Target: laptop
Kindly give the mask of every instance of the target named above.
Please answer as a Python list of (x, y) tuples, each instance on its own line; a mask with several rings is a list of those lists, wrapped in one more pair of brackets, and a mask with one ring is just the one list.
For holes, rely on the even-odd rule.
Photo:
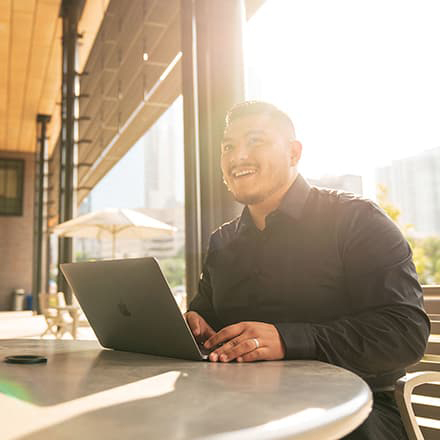
[(65, 263), (60, 265), (62, 271), (80, 304), (101, 345), (111, 349), (191, 360), (206, 360), (209, 352), (197, 343), (175, 300), (173, 295), (156, 259), (151, 257), (91, 262)]

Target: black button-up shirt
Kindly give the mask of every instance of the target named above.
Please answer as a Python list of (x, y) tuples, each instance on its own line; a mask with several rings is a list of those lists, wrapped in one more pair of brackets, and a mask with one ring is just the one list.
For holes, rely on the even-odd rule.
[(274, 324), (279, 332), (286, 348), (286, 359), (315, 359), (344, 367), (360, 375), (376, 390), (389, 388), (404, 373), (405, 367), (419, 360), (424, 352), (430, 329), (429, 320), (424, 312), (422, 291), (418, 282), (410, 248), (400, 231), (378, 206), (368, 200), (345, 193), (312, 187), (299, 175), (286, 194), (279, 208), (266, 217), (266, 229), (261, 231), (256, 228), (247, 207), (240, 217), (222, 226), (212, 234), (197, 295), (190, 305), (190, 309), (199, 313), (216, 330), (240, 321), (260, 321)]

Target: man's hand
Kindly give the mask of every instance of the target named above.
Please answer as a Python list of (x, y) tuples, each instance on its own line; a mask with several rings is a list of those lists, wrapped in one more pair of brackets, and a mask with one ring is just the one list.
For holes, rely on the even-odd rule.
[(259, 360), (276, 360), (283, 359), (285, 355), (285, 350), (284, 345), (278, 332), (274, 325), (260, 322), (242, 322), (224, 328), (209, 338), (204, 345), (208, 349), (215, 347), (219, 344), (224, 344), (209, 355), (209, 359), (214, 362), (228, 362), (235, 359), (239, 362), (249, 362)]
[(184, 314), (184, 316), (194, 336), (199, 343), (203, 343), (212, 336), (215, 335), (215, 332), (204, 319), (204, 318), (200, 316), (197, 312), (189, 311)]

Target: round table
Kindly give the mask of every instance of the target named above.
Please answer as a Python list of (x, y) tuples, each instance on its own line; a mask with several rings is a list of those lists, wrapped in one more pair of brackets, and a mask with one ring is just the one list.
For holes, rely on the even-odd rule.
[(47, 340), (18, 339), (14, 340), (0, 340), (0, 359), (16, 354), (39, 354), (48, 357), (47, 364), (23, 365), (0, 362), (0, 421), (3, 440), (21, 437), (26, 440), (69, 439), (182, 439), (239, 440), (278, 439), (339, 439), (353, 430), (365, 420), (371, 410), (372, 396), (368, 385), (356, 375), (341, 368), (316, 361), (287, 361), (231, 364), (187, 361), (103, 349), (94, 341)]

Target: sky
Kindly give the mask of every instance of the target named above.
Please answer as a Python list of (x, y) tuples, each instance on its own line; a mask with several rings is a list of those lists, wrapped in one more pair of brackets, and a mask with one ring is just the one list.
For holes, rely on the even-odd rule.
[[(160, 154), (161, 158), (159, 172), (167, 171), (174, 174), (172, 184), (177, 202), (184, 203), (184, 170), (183, 125), (183, 101), (180, 95), (169, 108), (163, 114), (152, 128), (147, 131), (128, 151), (123, 157), (102, 179), (95, 187), (92, 192), (92, 210), (98, 210), (113, 207), (136, 208), (145, 207), (146, 161), (154, 159), (149, 154), (149, 147), (156, 143), (163, 146), (165, 151)], [(161, 188), (165, 191), (164, 197), (169, 197), (170, 185)], [(171, 128), (176, 131), (171, 134), (166, 132)], [(167, 176), (162, 176), (159, 183), (167, 179)]]
[(292, 118), (296, 127), (297, 137), (303, 144), (303, 156), (299, 170), (308, 177), (339, 174), (359, 174), (364, 177), (365, 191), (370, 197), (374, 191), (374, 168), (388, 164), (393, 160), (414, 155), (422, 151), (440, 146), (440, 59), (438, 52), (440, 41), (440, 27), (438, 23), (440, 0), (268, 0), (246, 26), (245, 48), (248, 82), (247, 98), (267, 100), (285, 110)]
[(110, 171), (102, 179), (91, 192), (92, 196), (92, 207), (93, 211), (109, 208), (115, 208), (119, 207), (126, 208), (136, 208), (143, 207), (145, 199), (144, 174), (144, 149), (143, 142), (137, 142)]

